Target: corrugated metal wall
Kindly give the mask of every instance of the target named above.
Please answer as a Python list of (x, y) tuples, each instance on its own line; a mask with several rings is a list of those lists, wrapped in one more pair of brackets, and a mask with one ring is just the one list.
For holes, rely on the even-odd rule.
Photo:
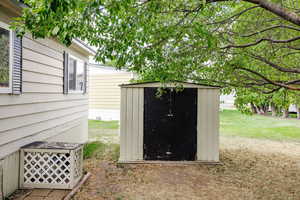
[(143, 120), (144, 98), (144, 88), (122, 88), (121, 91), (121, 115), (120, 113), (121, 119), (121, 142), (120, 157), (120, 161), (132, 161), (143, 160)]
[(197, 140), (197, 159), (200, 161), (208, 161), (219, 162), (219, 89), (198, 89), (198, 123), (197, 127), (198, 131)]
[[(143, 134), (144, 92), (144, 88), (140, 87), (123, 87), (121, 91), (121, 141), (120, 158), (120, 162), (133, 161), (139, 161), (143, 160)], [(197, 161), (218, 162), (219, 160), (219, 89), (209, 88), (198, 88), (198, 121), (197, 130), (198, 130), (197, 137)]]

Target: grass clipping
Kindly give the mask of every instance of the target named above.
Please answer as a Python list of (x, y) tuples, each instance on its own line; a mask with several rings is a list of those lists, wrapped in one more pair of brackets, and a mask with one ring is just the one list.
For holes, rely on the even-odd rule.
[(241, 199), (289, 199), (300, 200), (300, 165), (299, 156), (290, 156), (278, 153), (270, 153), (253, 151), (247, 148), (231, 149), (223, 147), (220, 153), (223, 165), (217, 166), (193, 165), (172, 166), (156, 165), (134, 165), (129, 168), (116, 168), (116, 162), (118, 158), (119, 148), (117, 144), (105, 144), (101, 143), (93, 143), (93, 151), (86, 155), (85, 168), (93, 174), (88, 182), (75, 197), (75, 199), (95, 199), (99, 200), (103, 199), (134, 200), (146, 200), (159, 199), (163, 200), (172, 199), (188, 200), (199, 199), (209, 199), (213, 200), (220, 199), (224, 200)]

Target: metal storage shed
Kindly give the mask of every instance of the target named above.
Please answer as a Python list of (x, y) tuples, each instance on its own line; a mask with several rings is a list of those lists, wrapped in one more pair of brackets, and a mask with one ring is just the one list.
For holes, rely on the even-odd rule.
[[(176, 82), (168, 83), (163, 85), (157, 82), (150, 83), (128, 84), (121, 85), (121, 127), (120, 156), (119, 163), (152, 163), (164, 161), (186, 161), (214, 163), (219, 163), (219, 88), (210, 86), (181, 82)], [(156, 94), (158, 88), (164, 88), (164, 93), (158, 98)], [(183, 87), (182, 91), (177, 91), (173, 88), (178, 87)]]

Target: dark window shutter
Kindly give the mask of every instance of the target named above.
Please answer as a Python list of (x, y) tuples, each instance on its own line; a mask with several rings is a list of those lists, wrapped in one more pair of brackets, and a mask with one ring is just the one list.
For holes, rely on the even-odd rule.
[(68, 94), (69, 89), (69, 85), (68, 70), (68, 66), (69, 54), (66, 52), (65, 51), (63, 55), (64, 57), (64, 61), (63, 65), (64, 69), (64, 79), (63, 92), (64, 94)]
[(88, 66), (87, 62), (85, 62), (84, 65), (84, 89), (83, 93), (87, 93), (87, 78), (88, 78), (87, 76), (88, 72), (87, 74), (88, 68), (87, 70)]
[(14, 31), (13, 36), (13, 57), (12, 76), (12, 94), (21, 94), (22, 92), (22, 39), (21, 37), (17, 37), (17, 35)]

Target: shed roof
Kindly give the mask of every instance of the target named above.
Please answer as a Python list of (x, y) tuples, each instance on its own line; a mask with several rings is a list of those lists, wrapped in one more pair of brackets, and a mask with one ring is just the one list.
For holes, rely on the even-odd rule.
[(182, 86), (185, 88), (195, 88), (212, 89), (220, 89), (220, 87), (218, 86), (213, 86), (209, 85), (201, 84), (186, 82), (177, 81), (174, 81), (165, 83), (157, 82), (151, 82), (135, 83), (125, 84), (121, 84), (120, 87), (125, 88), (135, 88), (152, 87), (175, 87)]

